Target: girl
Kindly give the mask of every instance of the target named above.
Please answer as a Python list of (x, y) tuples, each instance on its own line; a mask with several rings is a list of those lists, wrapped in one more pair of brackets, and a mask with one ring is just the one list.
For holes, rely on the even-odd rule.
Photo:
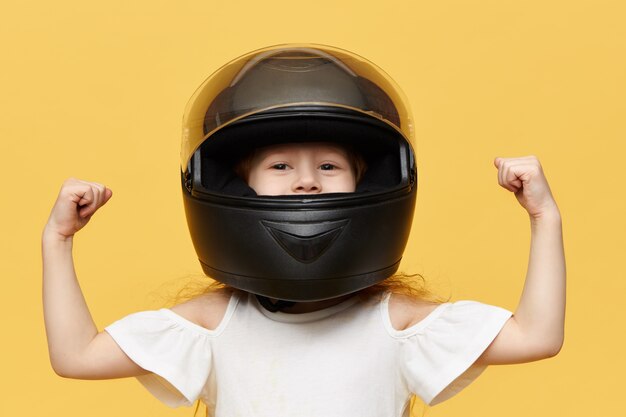
[[(499, 185), (512, 192), (530, 217), (532, 239), (526, 284), (514, 315), (500, 308), (469, 301), (437, 304), (387, 291), (376, 297), (355, 297), (378, 285), (395, 272), (397, 247), (392, 239), (403, 241), (399, 224), (415, 190), (414, 158), (398, 129), (384, 131), (360, 113), (302, 107), (302, 98), (297, 96), (298, 107), (253, 113), (252, 121), (222, 127), (220, 135), (210, 124), (215, 118), (209, 104), (201, 134), (207, 143), (183, 144), (183, 188), (192, 237), (204, 269), (234, 288), (204, 294), (172, 308), (133, 314), (97, 332), (74, 273), (71, 251), (73, 237), (111, 197), (111, 190), (100, 184), (70, 179), (62, 187), (43, 234), (44, 311), (52, 366), (58, 374), (69, 378), (96, 379), (136, 376), (153, 394), (170, 406), (189, 405), (198, 398), (207, 404), (210, 415), (400, 416), (407, 413), (410, 396), (415, 394), (431, 405), (449, 398), (475, 379), (487, 365), (527, 362), (554, 356), (562, 346), (565, 298), (565, 269), (559, 212), (537, 157), (495, 158)], [(266, 50), (237, 66), (228, 79), (229, 88), (244, 84), (249, 92), (257, 75), (267, 81), (265, 69), (277, 68), (281, 76), (291, 67), (308, 74), (320, 62), (327, 66), (335, 50), (314, 51), (290, 46), (294, 67), (285, 62), (285, 48), (280, 48), (279, 58), (255, 73), (256, 65), (267, 57)], [(387, 104), (377, 107), (384, 120), (402, 126), (402, 111), (385, 111), (394, 94), (386, 94)], [(376, 212), (377, 221), (363, 230), (359, 227), (363, 207)], [(264, 126), (258, 135), (236, 135), (238, 129), (254, 127), (269, 121), (281, 126)], [(220, 171), (239, 173), (226, 179), (218, 189), (212, 187)], [(237, 227), (250, 233), (238, 246), (232, 244)], [(365, 255), (355, 261), (344, 255), (355, 247)], [(261, 212), (260, 220), (248, 221), (248, 212)], [(401, 155), (399, 163), (386, 164), (389, 155)], [(380, 181), (380, 175), (396, 177), (388, 184)], [(325, 216), (334, 210), (341, 214), (331, 219)], [(325, 79), (341, 80), (334, 72)], [(269, 271), (276, 275), (273, 280), (263, 275)], [(245, 213), (234, 222), (229, 216)], [(391, 217), (379, 207), (390, 207)], [(293, 136), (293, 126), (303, 136)], [(209, 206), (211, 217), (201, 210)], [(359, 86), (370, 85), (357, 78)], [(319, 105), (319, 97), (308, 101)]]

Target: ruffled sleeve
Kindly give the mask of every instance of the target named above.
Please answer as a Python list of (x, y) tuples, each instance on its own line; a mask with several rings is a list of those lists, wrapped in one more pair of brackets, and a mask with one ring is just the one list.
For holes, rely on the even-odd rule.
[(136, 377), (157, 399), (172, 407), (192, 404), (200, 395), (208, 380), (211, 368), (211, 338), (208, 330), (192, 323), (167, 308), (155, 311), (145, 311), (129, 315), (105, 328), (124, 352), (138, 365), (152, 373)]
[(417, 325), (396, 334), (401, 342), (400, 353), (401, 369), (410, 391), (416, 394), (427, 404), (434, 405), (451, 397), (475, 380), (486, 367), (474, 363), (496, 337), (512, 313), (502, 308), (471, 301), (458, 301), (460, 302), (442, 304), (425, 319)]

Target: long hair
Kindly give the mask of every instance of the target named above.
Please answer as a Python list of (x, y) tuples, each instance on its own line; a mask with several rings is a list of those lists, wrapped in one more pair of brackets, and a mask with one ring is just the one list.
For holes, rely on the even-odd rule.
[[(435, 303), (440, 303), (448, 301), (448, 299), (437, 294), (430, 289), (423, 275), (419, 274), (408, 274), (403, 272), (399, 272), (384, 280), (372, 286), (357, 291), (355, 295), (364, 300), (379, 299), (387, 293), (404, 295), (416, 300), (427, 301)], [(172, 306), (190, 300), (198, 296), (209, 293), (227, 291), (225, 292), (239, 291), (228, 285), (201, 274), (195, 274), (185, 277), (187, 282), (180, 289), (180, 283), (178, 289), (173, 296), (167, 297), (166, 306)]]

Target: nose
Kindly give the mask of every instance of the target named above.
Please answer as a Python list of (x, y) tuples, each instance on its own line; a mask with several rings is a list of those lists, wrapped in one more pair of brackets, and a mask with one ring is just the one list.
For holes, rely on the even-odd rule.
[(294, 181), (292, 185), (292, 191), (295, 193), (311, 194), (316, 193), (322, 193), (322, 186), (314, 172), (310, 172), (310, 170), (303, 170), (300, 172), (298, 172), (298, 176)]

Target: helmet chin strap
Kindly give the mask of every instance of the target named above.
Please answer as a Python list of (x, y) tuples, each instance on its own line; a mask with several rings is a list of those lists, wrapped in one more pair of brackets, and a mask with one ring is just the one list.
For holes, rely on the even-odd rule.
[(259, 295), (255, 295), (260, 304), (268, 311), (273, 312), (282, 311), (283, 309), (291, 307), (297, 303), (295, 302), (282, 300), (278, 300), (274, 303), (267, 297)]

